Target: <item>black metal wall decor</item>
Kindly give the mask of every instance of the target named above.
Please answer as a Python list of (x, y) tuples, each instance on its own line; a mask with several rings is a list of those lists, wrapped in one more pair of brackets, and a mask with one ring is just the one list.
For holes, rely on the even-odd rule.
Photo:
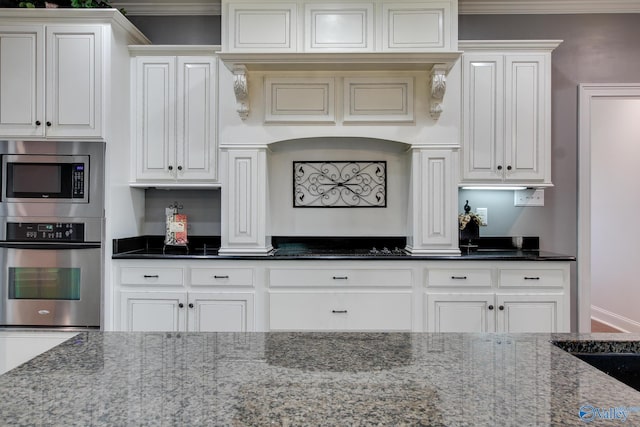
[(325, 207), (330, 208), (373, 207), (386, 208), (386, 161), (293, 161), (293, 207)]

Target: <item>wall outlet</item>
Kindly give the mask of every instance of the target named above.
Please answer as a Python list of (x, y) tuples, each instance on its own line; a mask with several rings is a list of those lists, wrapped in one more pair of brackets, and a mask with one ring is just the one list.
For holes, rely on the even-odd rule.
[(544, 189), (526, 189), (522, 190), (514, 190), (514, 206), (544, 206)]
[(488, 224), (488, 208), (476, 208), (476, 215), (480, 218), (481, 222), (480, 226), (487, 226)]

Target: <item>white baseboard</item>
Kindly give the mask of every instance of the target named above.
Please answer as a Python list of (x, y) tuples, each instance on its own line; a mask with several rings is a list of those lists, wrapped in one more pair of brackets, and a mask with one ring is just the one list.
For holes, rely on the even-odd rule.
[(591, 305), (591, 318), (599, 322), (620, 330), (620, 331), (625, 332), (640, 333), (640, 322), (630, 319), (596, 306)]

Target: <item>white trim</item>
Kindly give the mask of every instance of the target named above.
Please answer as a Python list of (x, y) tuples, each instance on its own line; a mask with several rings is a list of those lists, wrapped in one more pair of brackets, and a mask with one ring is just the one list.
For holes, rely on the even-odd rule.
[(183, 2), (175, 0), (135, 0), (131, 1), (127, 0), (117, 0), (109, 2), (114, 8), (123, 8), (129, 16), (143, 15), (144, 16), (159, 16), (168, 15), (172, 16), (189, 15), (221, 15), (221, 4), (220, 0), (191, 0)]
[(470, 50), (477, 51), (507, 51), (514, 50), (519, 51), (526, 50), (530, 51), (537, 50), (544, 52), (557, 48), (564, 40), (459, 40), (458, 46), (459, 50), (464, 51)]
[(458, 11), (460, 15), (495, 14), (579, 14), (602, 13), (640, 13), (640, 0), (460, 0), (458, 4)]
[(591, 110), (591, 102), (594, 98), (603, 97), (640, 97), (640, 84), (580, 84), (579, 88), (578, 119), (578, 218), (577, 294), (578, 332), (590, 332), (591, 307), (591, 210), (591, 142), (590, 138)]
[(640, 333), (640, 323), (596, 306), (591, 306), (592, 315), (592, 319), (598, 322), (619, 330), (626, 333)]
[[(459, 0), (458, 7), (458, 14), (463, 15), (494, 14), (579, 14), (602, 13), (640, 13), (640, 0)], [(182, 2), (175, 0), (114, 0), (110, 4), (116, 8), (125, 8), (127, 15), (159, 16), (166, 15), (174, 16), (185, 15), (222, 15), (221, 0), (193, 0)]]

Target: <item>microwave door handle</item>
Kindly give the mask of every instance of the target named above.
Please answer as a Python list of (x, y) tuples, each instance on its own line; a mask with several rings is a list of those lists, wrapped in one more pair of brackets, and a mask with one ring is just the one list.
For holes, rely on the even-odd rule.
[(89, 249), (101, 248), (101, 244), (97, 242), (85, 242), (63, 243), (57, 242), (53, 243), (49, 242), (14, 242), (0, 241), (0, 248), (19, 249), (46, 250), (56, 250)]

